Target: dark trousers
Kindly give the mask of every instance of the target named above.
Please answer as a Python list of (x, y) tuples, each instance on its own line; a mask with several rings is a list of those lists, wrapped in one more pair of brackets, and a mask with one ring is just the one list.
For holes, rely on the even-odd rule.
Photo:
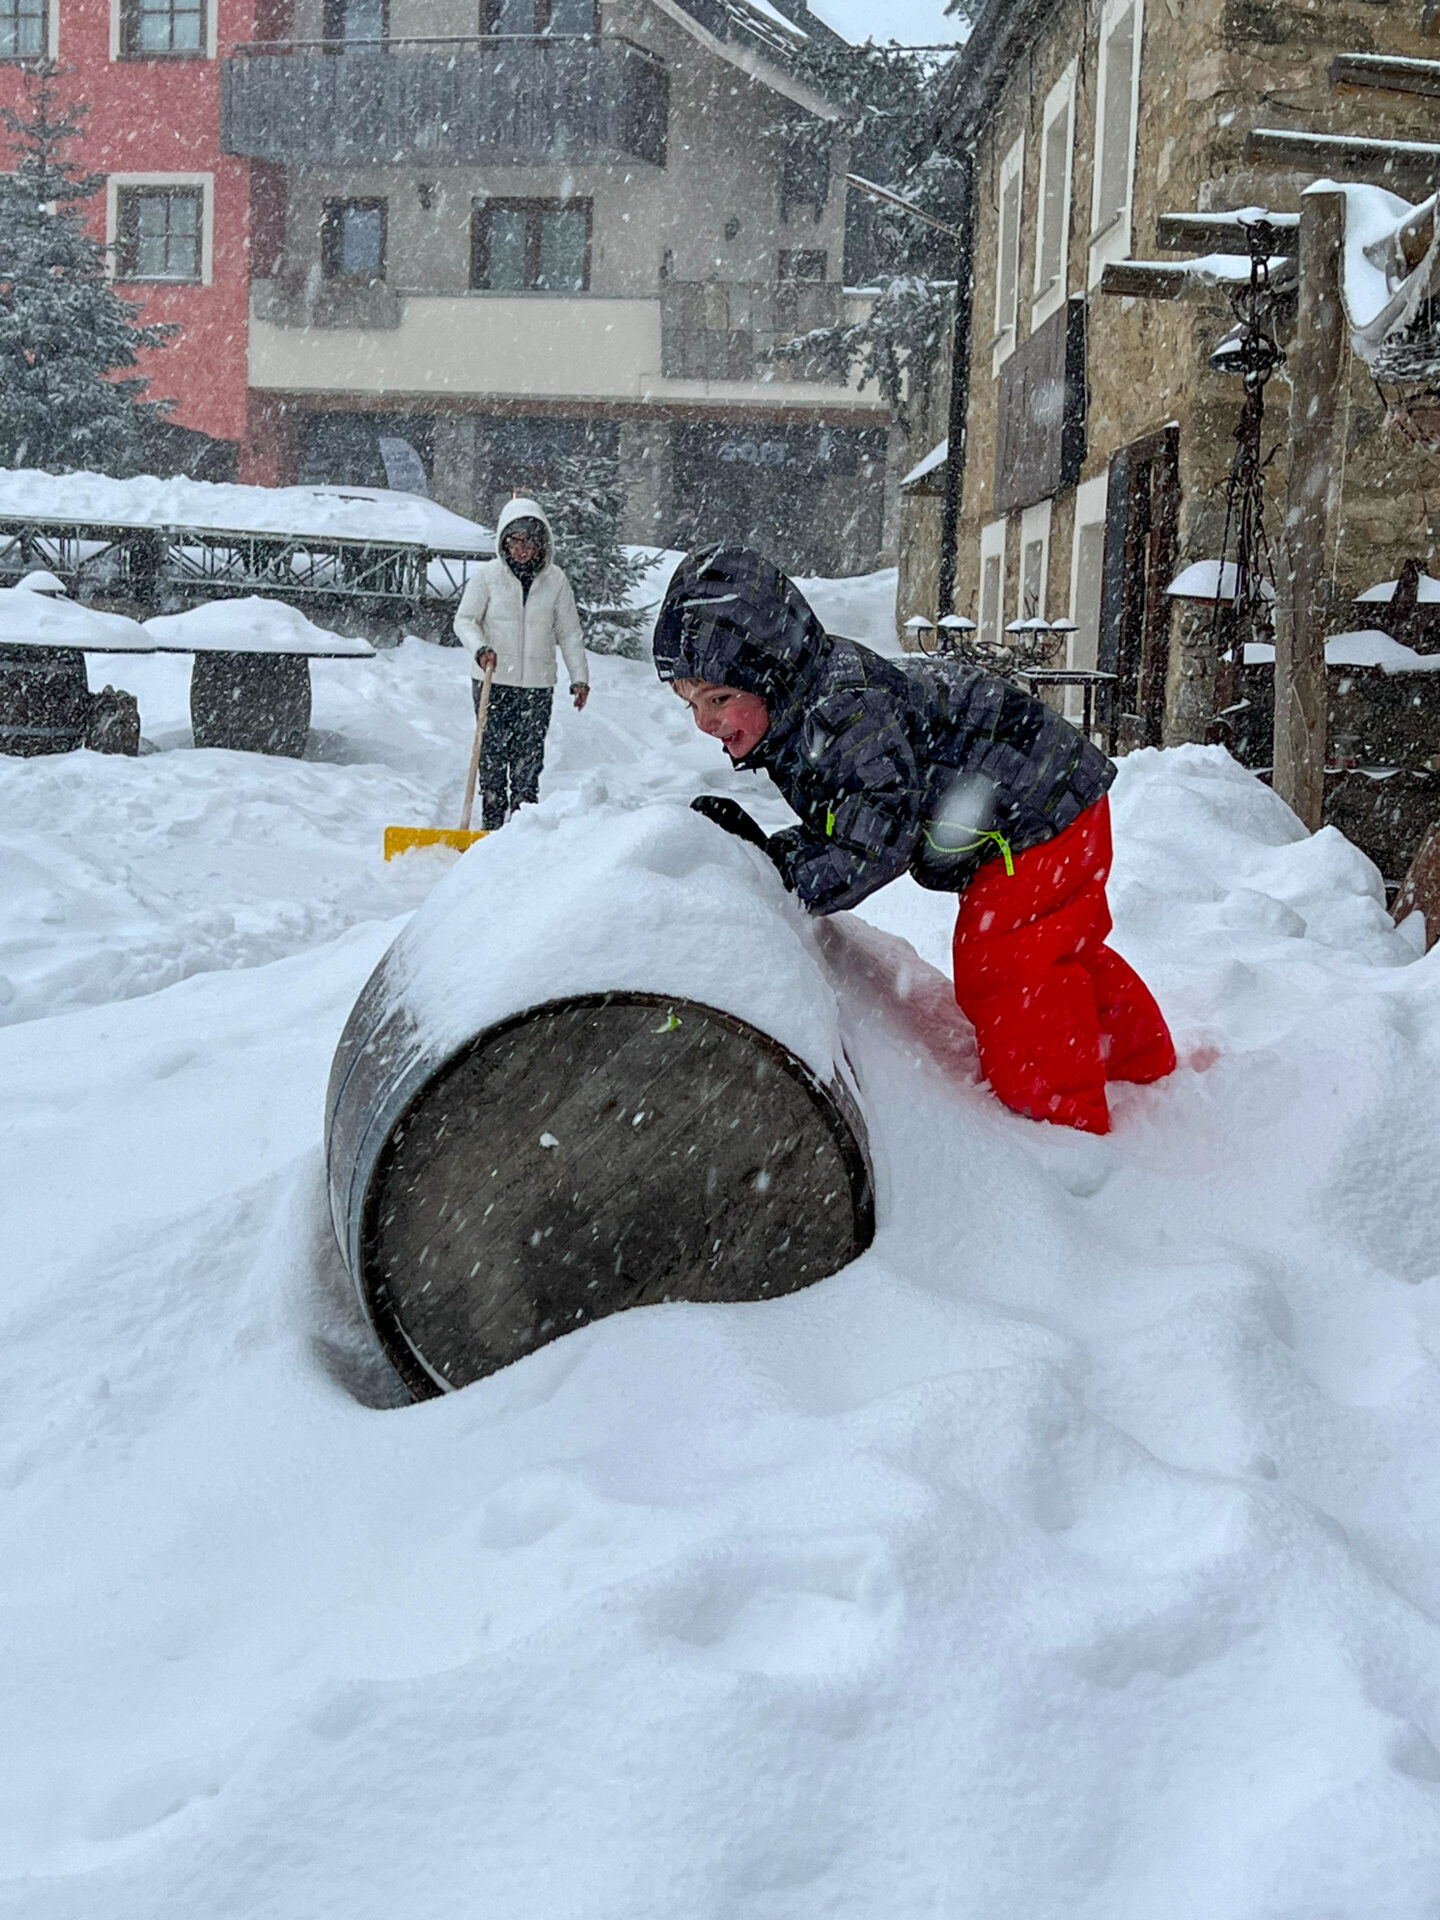
[[(537, 799), (553, 696), (553, 689), (493, 685), (479, 770), (483, 829), (497, 830), (517, 806)], [(478, 711), (481, 681), (472, 681), (473, 696)]]

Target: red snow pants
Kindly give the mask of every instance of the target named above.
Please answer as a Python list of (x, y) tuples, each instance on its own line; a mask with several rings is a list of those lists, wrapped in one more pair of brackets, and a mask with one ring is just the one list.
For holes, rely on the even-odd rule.
[(975, 1028), (982, 1073), (1002, 1102), (1023, 1115), (1101, 1134), (1109, 1131), (1106, 1079), (1149, 1083), (1170, 1073), (1177, 1063), (1173, 1042), (1156, 1001), (1130, 965), (1104, 943), (1112, 925), (1104, 887), (1113, 861), (1108, 799), (1101, 798), (1055, 839), (1015, 856), (1011, 874), (1001, 859), (991, 860), (961, 893), (952, 951), (956, 1001)]

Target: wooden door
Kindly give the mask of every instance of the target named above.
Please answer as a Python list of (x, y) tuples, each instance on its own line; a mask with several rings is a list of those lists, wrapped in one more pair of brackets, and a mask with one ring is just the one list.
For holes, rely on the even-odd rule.
[(1178, 427), (1172, 424), (1118, 451), (1110, 460), (1098, 662), (1100, 669), (1116, 676), (1110, 700), (1109, 727), (1112, 749), (1118, 752), (1162, 744), (1172, 605), (1167, 590), (1175, 570), (1179, 509)]

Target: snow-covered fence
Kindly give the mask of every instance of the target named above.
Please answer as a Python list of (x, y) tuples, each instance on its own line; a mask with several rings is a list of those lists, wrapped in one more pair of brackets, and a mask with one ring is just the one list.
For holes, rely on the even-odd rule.
[(418, 1397), (462, 1386), (591, 1321), (632, 1306), (669, 1301), (759, 1300), (797, 1290), (838, 1270), (870, 1243), (874, 1212), (864, 1135), (836, 1031), (835, 1002), (809, 932), (764, 859), (681, 807), (655, 806), (636, 813), (605, 809), (562, 821), (527, 813), (463, 857), (386, 956), (359, 998), (336, 1051), (327, 1106), (327, 1168), (334, 1230), (368, 1316), (403, 1380)]

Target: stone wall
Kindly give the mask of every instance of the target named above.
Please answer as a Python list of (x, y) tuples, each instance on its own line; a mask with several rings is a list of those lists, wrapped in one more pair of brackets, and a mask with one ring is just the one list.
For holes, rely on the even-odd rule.
[[(1156, 218), (1166, 212), (1229, 210), (1255, 204), (1295, 211), (1309, 175), (1243, 167), (1240, 158), (1248, 130), (1264, 126), (1433, 140), (1434, 102), (1365, 93), (1336, 97), (1327, 82), (1330, 59), (1341, 51), (1375, 51), (1435, 57), (1437, 44), (1420, 36), (1420, 9), (1355, 0), (1146, 0), (1130, 255), (1157, 259)], [(1072, 61), (1077, 69), (1067, 278), (1072, 293), (1087, 289), (1101, 0), (1058, 0), (1048, 8), (987, 120), (976, 156), (975, 286), (967, 451), (957, 559), (957, 608), (977, 612), (980, 532), (992, 520), (998, 385), (993, 363), (999, 169), (1017, 135), (1026, 134), (1018, 339), (1026, 338), (1034, 279), (1041, 120), (1046, 95)], [(1112, 453), (1173, 420), (1180, 424), (1180, 562), (1219, 555), (1225, 519), (1225, 489), (1241, 395), (1238, 377), (1209, 371), (1205, 360), (1233, 317), (1220, 294), (1200, 304), (1111, 298), (1089, 290), (1088, 449), (1081, 482), (1104, 475)], [(1438, 530), (1425, 498), (1440, 469), (1384, 427), (1373, 387), (1358, 362), (1351, 385), (1340, 536), (1332, 560), (1338, 603), (1379, 578), (1394, 577), (1406, 555), (1432, 553)], [(1176, 618), (1171, 639), (1168, 738), (1193, 737), (1197, 709), (1206, 709), (1208, 621)], [(908, 503), (901, 529), (901, 595), (935, 579), (940, 516), (931, 502)], [(1074, 489), (1053, 500), (1046, 607), (1049, 618), (1071, 614)], [(1271, 382), (1264, 449), (1281, 448), (1269, 468), (1271, 538), (1279, 540), (1288, 390), (1282, 374)], [(1007, 528), (1005, 620), (1016, 616), (1019, 555), (1018, 515)]]

